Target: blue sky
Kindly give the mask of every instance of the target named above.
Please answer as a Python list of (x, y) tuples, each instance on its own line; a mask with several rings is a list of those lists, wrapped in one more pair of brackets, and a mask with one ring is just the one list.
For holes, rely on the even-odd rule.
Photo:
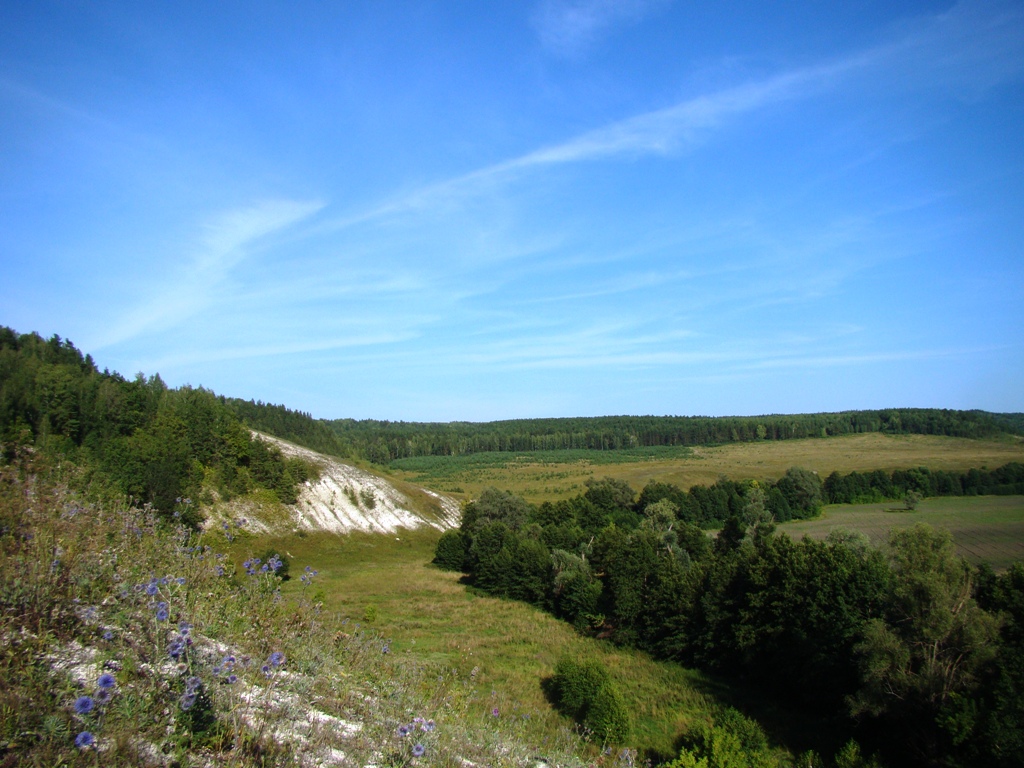
[(0, 5), (0, 325), (69, 338), (103, 367), (298, 408), (316, 416), (445, 421), (604, 414), (750, 414), (909, 406), (1024, 411), (1024, 2), (697, 3), (667, 0), (540, 0), (536, 2), (158, 3), (38, 1)]

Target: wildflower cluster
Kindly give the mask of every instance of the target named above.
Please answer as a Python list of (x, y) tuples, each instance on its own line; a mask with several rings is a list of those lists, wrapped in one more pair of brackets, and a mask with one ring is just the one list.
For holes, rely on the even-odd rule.
[(422, 742), (435, 731), (435, 724), (434, 720), (416, 716), (411, 722), (399, 725), (395, 733), (403, 743), (403, 749), (410, 756), (416, 758), (423, 757), (427, 752), (427, 746)]
[[(92, 695), (82, 695), (77, 697), (72, 706), (74, 712), (78, 719), (86, 723), (98, 723), (107, 704), (109, 704), (116, 690), (117, 684), (115, 676), (109, 672), (104, 672), (96, 679), (96, 689)], [(81, 749), (85, 749), (93, 747), (95, 743), (95, 736), (91, 730), (81, 730), (75, 738), (75, 746)]]
[(300, 579), (304, 586), (308, 586), (312, 584), (312, 579), (318, 575), (318, 571), (310, 567), (312, 566), (307, 565), (304, 570), (303, 574), (301, 575)]
[(262, 665), (261, 670), (266, 677), (271, 677), (277, 669), (285, 663), (286, 659), (284, 654), (280, 651), (276, 651), (271, 653), (266, 663)]

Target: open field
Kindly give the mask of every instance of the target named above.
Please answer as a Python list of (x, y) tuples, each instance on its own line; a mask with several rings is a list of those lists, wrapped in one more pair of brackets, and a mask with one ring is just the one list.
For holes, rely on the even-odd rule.
[[(532, 714), (523, 727), (539, 746), (571, 723), (553, 710), (542, 693), (541, 679), (552, 674), (560, 655), (582, 653), (597, 657), (608, 667), (634, 716), (634, 742), (666, 754), (673, 753), (673, 741), (689, 720), (704, 715), (715, 698), (708, 694), (714, 684), (699, 673), (673, 664), (656, 663), (641, 653), (615, 648), (611, 644), (578, 636), (570, 626), (531, 606), (479, 594), (459, 583), (459, 574), (444, 572), (429, 565), (438, 534), (434, 531), (407, 531), (396, 537), (356, 533), (345, 536), (326, 534), (271, 540), (265, 538), (238, 543), (237, 555), (260, 554), (270, 545), (292, 553), (295, 566), (310, 564), (320, 571), (311, 590), (322, 593), (325, 611), (349, 622), (342, 629), (366, 625), (392, 639), (389, 652), (408, 656), (411, 660), (457, 669), (464, 675), (472, 672), (485, 709), (497, 706), (502, 716)], [(286, 596), (299, 593), (303, 588), (297, 574), (282, 588)]]
[[(460, 583), (458, 574), (442, 572), (429, 565), (439, 532), (418, 529), (390, 536), (369, 534), (311, 534), (237, 542), (237, 555), (261, 554), (270, 546), (286, 552), (298, 568), (308, 563), (320, 572), (312, 589), (344, 628), (367, 625), (391, 639), (389, 651), (415, 661), (472, 674), (483, 709), (498, 708), (502, 716), (532, 714), (521, 726), (540, 746), (570, 724), (551, 709), (540, 686), (563, 654), (586, 654), (600, 659), (612, 673), (634, 716), (635, 744), (667, 755), (674, 751), (674, 739), (692, 721), (738, 693), (697, 672), (577, 635), (569, 626), (532, 606), (482, 595)], [(652, 478), (684, 486), (713, 482), (720, 476), (778, 478), (791, 466), (806, 466), (826, 476), (829, 472), (921, 466), (945, 470), (998, 465), (1024, 458), (1022, 441), (981, 441), (918, 436), (894, 437), (872, 434), (838, 438), (612, 454), (490, 454), (412, 461), (390, 472), (392, 478), (450, 492), (460, 486), (465, 499), (490, 485), (523, 493), (533, 502), (579, 494), (587, 477), (609, 475), (627, 480), (637, 491)], [(975, 563), (985, 559), (999, 569), (1024, 556), (1024, 496), (925, 499), (915, 512), (892, 512), (898, 503), (827, 507), (822, 518), (780, 526), (789, 535), (822, 538), (836, 526), (863, 531), (876, 543), (884, 542), (890, 528), (922, 522), (952, 530), (962, 552)], [(737, 702), (793, 748), (827, 748), (831, 737), (822, 727), (795, 727), (788, 713), (772, 711), (771, 703), (747, 697)], [(283, 585), (286, 596), (304, 588), (297, 577)]]
[(983, 440), (919, 435), (887, 435), (873, 433), (817, 439), (755, 442), (709, 447), (680, 448), (670, 447), (617, 452), (585, 451), (473, 454), (450, 457), (425, 457), (394, 462), (388, 470), (391, 476), (466, 499), (475, 497), (488, 485), (517, 492), (533, 503), (574, 496), (584, 491), (586, 478), (610, 476), (627, 481), (638, 491), (651, 480), (673, 483), (685, 489), (695, 484), (710, 484), (723, 475), (733, 479), (777, 479), (790, 467), (799, 466), (813, 470), (823, 477), (834, 471), (892, 470), (923, 466), (933, 469), (964, 470), (974, 467), (994, 468), (1012, 461), (1024, 461), (1024, 440), (1017, 438)]
[(1024, 559), (1024, 496), (933, 497), (923, 500), (914, 511), (903, 510), (899, 501), (857, 505), (829, 505), (819, 518), (782, 524), (778, 529), (797, 539), (806, 535), (814, 539), (824, 539), (832, 529), (842, 528), (865, 533), (874, 545), (881, 545), (887, 540), (890, 529), (910, 527), (920, 522), (950, 531), (960, 554), (975, 565), (985, 561), (998, 571)]

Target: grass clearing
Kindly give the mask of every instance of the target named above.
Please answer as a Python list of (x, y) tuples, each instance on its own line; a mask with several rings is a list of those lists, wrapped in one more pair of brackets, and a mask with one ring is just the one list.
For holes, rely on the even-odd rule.
[(875, 546), (885, 544), (892, 528), (907, 528), (922, 522), (937, 528), (949, 530), (960, 554), (973, 564), (988, 563), (998, 571), (1024, 559), (1024, 496), (979, 496), (975, 497), (944, 497), (923, 499), (914, 511), (904, 510), (899, 502), (827, 506), (819, 518), (783, 523), (778, 529), (796, 539), (808, 536), (813, 539), (824, 539), (833, 529), (842, 528), (864, 533)]
[(696, 484), (710, 485), (723, 475), (732, 479), (777, 479), (793, 466), (806, 467), (824, 477), (834, 471), (894, 470), (925, 466), (931, 469), (964, 470), (974, 467), (994, 468), (1012, 461), (1024, 461), (1024, 439), (1005, 438), (981, 440), (935, 436), (869, 433), (817, 439), (755, 442), (692, 448), (667, 447), (617, 451), (582, 451), (473, 454), (449, 457), (426, 457), (397, 461), (388, 467), (387, 475), (465, 499), (477, 497), (489, 485), (520, 494), (533, 503), (571, 497), (583, 492), (587, 478), (608, 476), (627, 481), (637, 492), (651, 480), (669, 482), (686, 489)]
[[(690, 720), (706, 716), (716, 701), (709, 682), (699, 673), (674, 664), (657, 663), (640, 652), (616, 648), (610, 644), (579, 636), (569, 625), (534, 607), (481, 594), (459, 582), (460, 575), (430, 567), (438, 532), (418, 530), (390, 536), (369, 534), (327, 535), (250, 540), (237, 550), (238, 554), (275, 547), (294, 555), (294, 563), (310, 564), (319, 571), (316, 587), (321, 593), (326, 611), (349, 621), (344, 627), (367, 626), (391, 640), (390, 653), (413, 661), (458, 670), (460, 677), (470, 676), (480, 694), (480, 707), (489, 711), (493, 702), (502, 717), (529, 715), (521, 727), (539, 748), (572, 723), (552, 709), (541, 689), (542, 678), (549, 677), (562, 654), (584, 654), (599, 659), (608, 668), (634, 716), (634, 744), (665, 755), (674, 754), (674, 741)], [(296, 577), (283, 585), (284, 596), (296, 595), (304, 589)]]

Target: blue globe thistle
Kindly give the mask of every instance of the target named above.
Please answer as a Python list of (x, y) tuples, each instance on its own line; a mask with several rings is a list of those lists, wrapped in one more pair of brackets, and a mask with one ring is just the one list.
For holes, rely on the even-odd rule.
[(268, 660), (270, 664), (274, 666), (278, 666), (282, 665), (285, 661), (285, 655), (279, 651), (274, 651), (270, 656)]
[(159, 589), (157, 582), (154, 580), (145, 586), (145, 591), (147, 595), (154, 596), (158, 593)]
[(157, 621), (164, 621), (168, 620), (169, 616), (169, 611), (165, 608), (159, 608), (156, 613), (156, 617)]
[(83, 749), (91, 747), (94, 743), (94, 737), (89, 731), (83, 731), (76, 736), (75, 741), (75, 746)]
[(418, 743), (413, 747), (412, 752), (413, 756), (417, 757), (421, 757), (425, 752), (425, 747), (420, 743)]
[(400, 737), (404, 737), (408, 736), (412, 729), (411, 729), (409, 725), (403, 724), (398, 727), (397, 733)]
[(227, 679), (228, 684), (234, 684), (238, 679), (237, 675), (233, 674), (230, 674)]
[(420, 726), (423, 731), (430, 732), (434, 731), (436, 726), (434, 720), (429, 719)]
[(186, 693), (179, 698), (179, 707), (184, 711), (191, 709), (196, 700), (196, 694), (192, 693)]
[(82, 715), (87, 714), (93, 710), (94, 706), (94, 700), (89, 696), (81, 696), (74, 702), (74, 709), (77, 714)]
[(98, 687), (102, 689), (109, 689), (114, 687), (116, 683), (115, 676), (109, 673), (105, 673), (100, 675), (97, 682)]

